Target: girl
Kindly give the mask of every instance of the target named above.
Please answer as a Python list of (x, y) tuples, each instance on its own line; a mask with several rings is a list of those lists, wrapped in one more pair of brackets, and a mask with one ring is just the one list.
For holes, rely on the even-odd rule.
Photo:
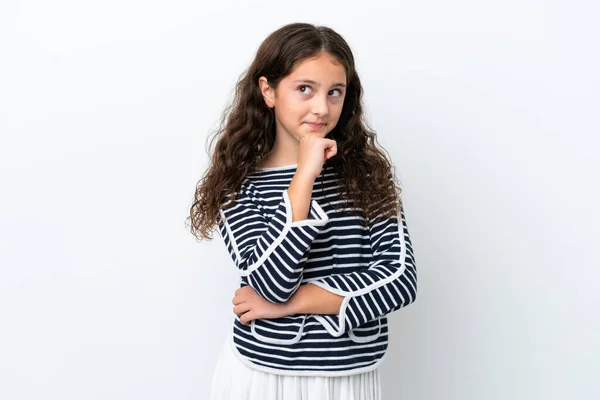
[(233, 296), (233, 326), (224, 344), (213, 378), (211, 398), (235, 400), (318, 399), (370, 400), (381, 398), (379, 368), (388, 347), (387, 314), (414, 302), (417, 288), (415, 262), (400, 196), (390, 162), (375, 142), (376, 136), (364, 122), (361, 84), (355, 68), (353, 55), (346, 41), (330, 28), (295, 22), (282, 27), (269, 35), (259, 48), (252, 64), (237, 84), (234, 102), (224, 113), (210, 165), (198, 185), (190, 212), (191, 230), (198, 238), (212, 239), (210, 233), (215, 225), (241, 277), (240, 287)]

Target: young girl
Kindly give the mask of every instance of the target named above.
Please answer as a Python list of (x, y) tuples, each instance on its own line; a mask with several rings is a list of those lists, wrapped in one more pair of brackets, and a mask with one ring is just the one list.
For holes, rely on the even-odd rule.
[(194, 202), (190, 210), (191, 230), (199, 238), (211, 239), (211, 230), (216, 226), (241, 277), (240, 287), (233, 296), (233, 326), (224, 344), (213, 378), (211, 398), (235, 400), (318, 399), (368, 400), (381, 398), (379, 369), (388, 348), (387, 314), (414, 302), (417, 288), (415, 262), (398, 187), (395, 182), (391, 163), (375, 143), (375, 133), (368, 128), (363, 116), (362, 89), (351, 50), (345, 40), (330, 28), (295, 22), (276, 30), (260, 46), (253, 62), (237, 84), (234, 102), (223, 116), (210, 166), (198, 184)]

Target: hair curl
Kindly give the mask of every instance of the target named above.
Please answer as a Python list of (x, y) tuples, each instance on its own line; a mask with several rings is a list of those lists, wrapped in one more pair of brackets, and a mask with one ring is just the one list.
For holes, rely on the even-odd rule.
[(265, 76), (271, 87), (276, 88), (280, 81), (292, 72), (295, 66), (304, 60), (315, 57), (325, 52), (333, 56), (346, 68), (347, 86), (342, 111), (337, 124), (329, 133), (327, 137), (336, 141), (338, 150), (335, 156), (325, 162), (337, 171), (341, 188), (340, 199), (347, 200), (352, 206), (364, 211), (367, 221), (375, 216), (390, 217), (398, 214), (402, 207), (401, 188), (397, 185), (392, 162), (386, 156), (387, 152), (378, 145), (375, 132), (369, 127), (363, 115), (362, 86), (356, 70), (353, 55), (346, 41), (331, 28), (303, 23), (293, 23), (284, 26), (270, 34), (259, 47), (254, 60), (236, 83), (234, 100), (223, 112), (219, 126), (210, 141), (210, 149), (215, 139), (218, 138), (214, 151), (207, 150), (212, 161), (197, 184), (193, 203), (186, 221), (192, 233), (198, 240), (205, 239), (212, 240), (211, 233), (216, 224), (220, 224), (219, 207), (228, 208), (222, 202), (230, 194), (233, 201), (246, 176), (256, 170), (272, 148), (275, 140), (275, 115), (265, 103), (258, 84), (259, 77)]

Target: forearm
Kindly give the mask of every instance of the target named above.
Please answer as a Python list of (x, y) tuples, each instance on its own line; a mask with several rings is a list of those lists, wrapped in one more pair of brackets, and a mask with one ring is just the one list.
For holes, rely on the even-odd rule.
[(310, 207), (312, 192), (314, 184), (314, 179), (306, 174), (299, 172), (297, 172), (292, 179), (288, 189), (288, 195), (290, 200), (292, 211), (292, 220), (293, 222), (305, 220), (308, 215)]
[(299, 314), (338, 314), (344, 297), (332, 293), (315, 285), (308, 283), (300, 286), (287, 303), (288, 311), (288, 315)]

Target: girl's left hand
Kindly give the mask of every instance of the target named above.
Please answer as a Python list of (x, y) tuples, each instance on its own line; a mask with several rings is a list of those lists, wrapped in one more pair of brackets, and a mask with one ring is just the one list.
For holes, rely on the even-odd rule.
[(242, 324), (246, 325), (252, 320), (264, 318), (271, 319), (278, 318), (290, 315), (287, 303), (279, 304), (271, 303), (263, 298), (258, 294), (249, 286), (244, 286), (235, 291), (235, 295), (232, 301), (233, 305), (234, 305), (233, 312), (239, 316)]

